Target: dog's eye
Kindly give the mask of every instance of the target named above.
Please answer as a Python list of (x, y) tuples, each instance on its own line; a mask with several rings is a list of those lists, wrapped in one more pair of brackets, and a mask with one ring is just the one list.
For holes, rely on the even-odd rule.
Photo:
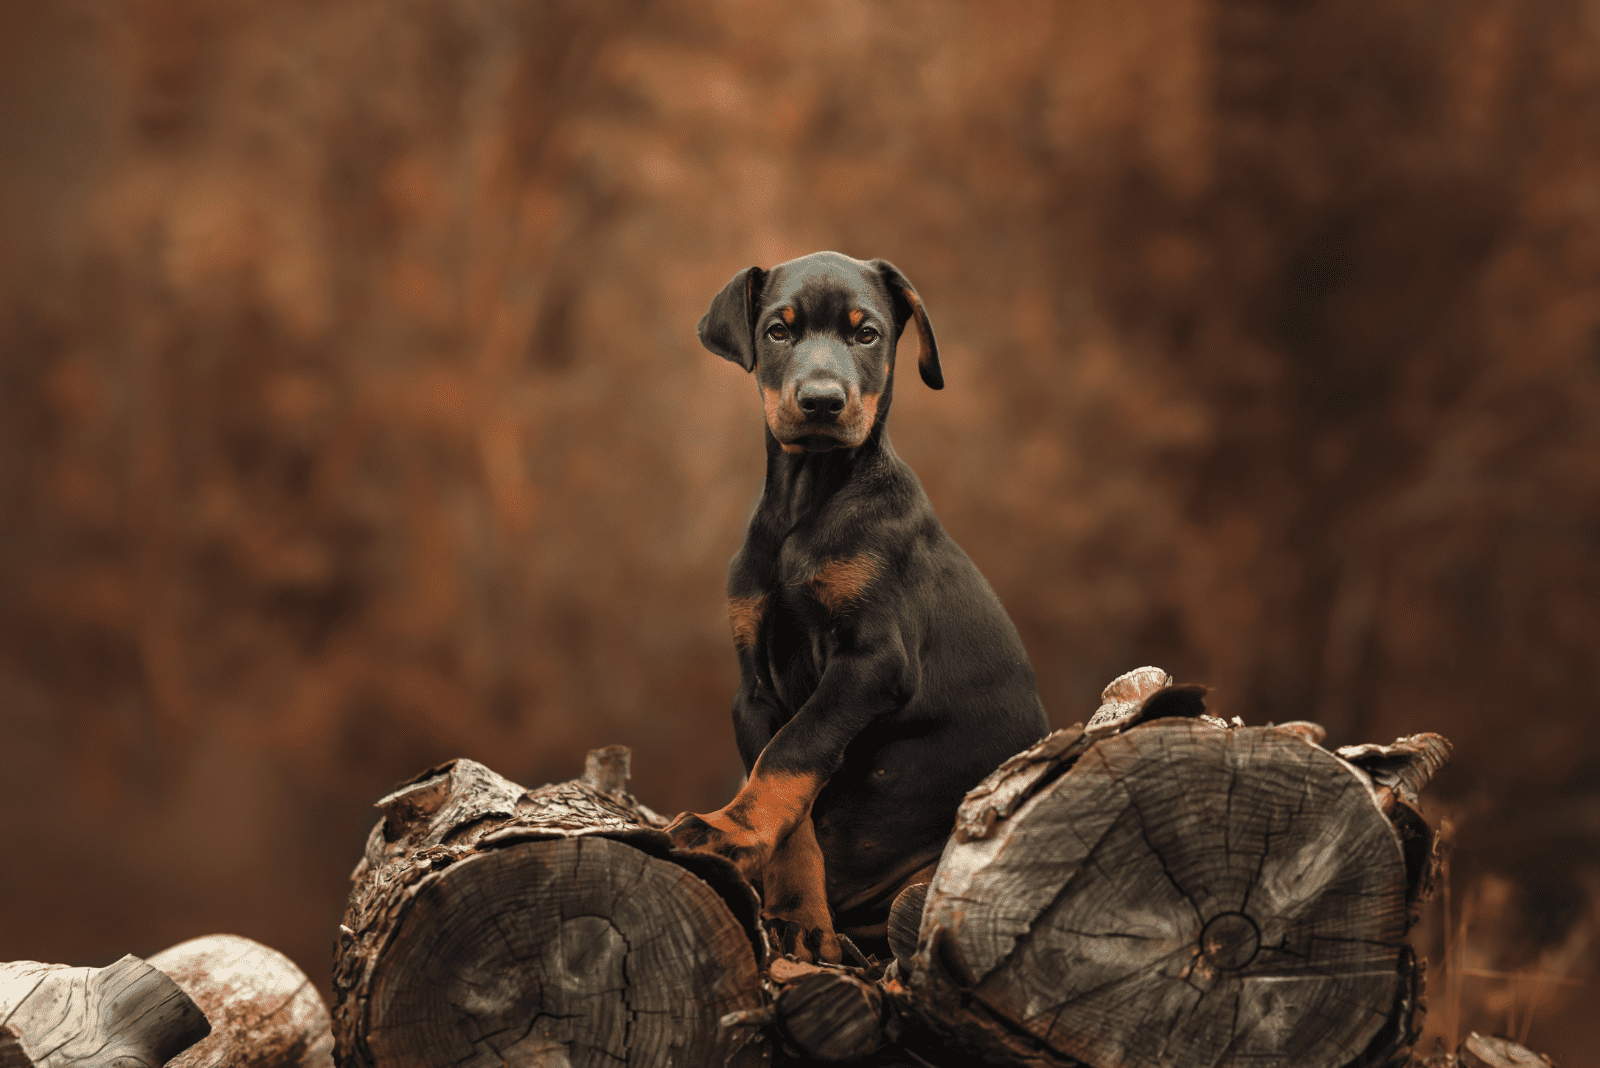
[(772, 340), (777, 341), (783, 341), (789, 338), (789, 330), (784, 324), (775, 324), (767, 330), (767, 337)]
[(873, 343), (879, 336), (878, 331), (872, 327), (868, 326), (864, 326), (856, 333), (855, 340), (860, 344), (867, 345)]

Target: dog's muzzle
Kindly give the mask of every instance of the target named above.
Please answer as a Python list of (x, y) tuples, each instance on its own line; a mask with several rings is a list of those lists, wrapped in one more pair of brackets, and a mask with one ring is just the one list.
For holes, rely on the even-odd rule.
[(876, 417), (879, 394), (862, 394), (835, 382), (822, 381), (798, 386), (791, 383), (782, 391), (764, 391), (767, 426), (786, 452), (826, 451), (841, 447), (854, 448), (864, 443), (870, 434)]

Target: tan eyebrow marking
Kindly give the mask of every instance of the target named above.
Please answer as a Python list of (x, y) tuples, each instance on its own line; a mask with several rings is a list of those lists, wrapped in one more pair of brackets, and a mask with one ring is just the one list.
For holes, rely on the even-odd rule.
[(851, 328), (856, 328), (860, 326), (864, 318), (864, 311), (857, 309), (850, 311), (848, 317)]
[(793, 307), (785, 307), (780, 311), (780, 316), (787, 325), (793, 325), (795, 314)]

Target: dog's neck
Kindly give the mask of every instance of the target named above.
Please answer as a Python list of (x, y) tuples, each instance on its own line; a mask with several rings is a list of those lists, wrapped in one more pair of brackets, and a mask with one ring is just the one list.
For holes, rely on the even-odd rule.
[(876, 408), (874, 424), (866, 440), (856, 448), (835, 448), (824, 452), (786, 453), (769, 428), (764, 427), (767, 461), (763, 496), (756, 509), (766, 517), (769, 534), (780, 536), (809, 519), (815, 519), (844, 488), (854, 482), (867, 483), (901, 463), (891, 447), (887, 430), (895, 383), (893, 351), (889, 357), (889, 374)]
[(822, 452), (787, 453), (768, 429), (765, 433), (767, 457), (766, 478), (760, 510), (768, 513), (784, 527), (791, 527), (817, 515), (849, 484), (872, 480), (873, 474), (891, 464), (895, 458), (887, 436), (886, 411), (881, 410), (866, 441), (856, 448), (837, 448)]

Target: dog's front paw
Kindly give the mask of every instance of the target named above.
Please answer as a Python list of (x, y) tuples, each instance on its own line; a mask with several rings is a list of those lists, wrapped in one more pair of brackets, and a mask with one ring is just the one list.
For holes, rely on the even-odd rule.
[[(821, 884), (794, 877), (797, 873), (793, 865), (779, 863), (767, 873), (769, 894), (762, 916), (774, 943), (782, 953), (813, 963), (842, 963), (843, 955)], [(783, 859), (793, 860), (793, 853), (785, 853)]]
[(805, 920), (766, 915), (765, 920), (773, 943), (781, 953), (809, 963), (843, 963), (842, 949), (830, 921), (823, 921), (822, 926), (810, 926)]
[(744, 877), (753, 882), (759, 881), (762, 868), (772, 851), (770, 844), (763, 842), (755, 832), (732, 821), (720, 811), (702, 816), (687, 812), (679, 815), (665, 830), (677, 848), (712, 852), (723, 856), (732, 861)]

